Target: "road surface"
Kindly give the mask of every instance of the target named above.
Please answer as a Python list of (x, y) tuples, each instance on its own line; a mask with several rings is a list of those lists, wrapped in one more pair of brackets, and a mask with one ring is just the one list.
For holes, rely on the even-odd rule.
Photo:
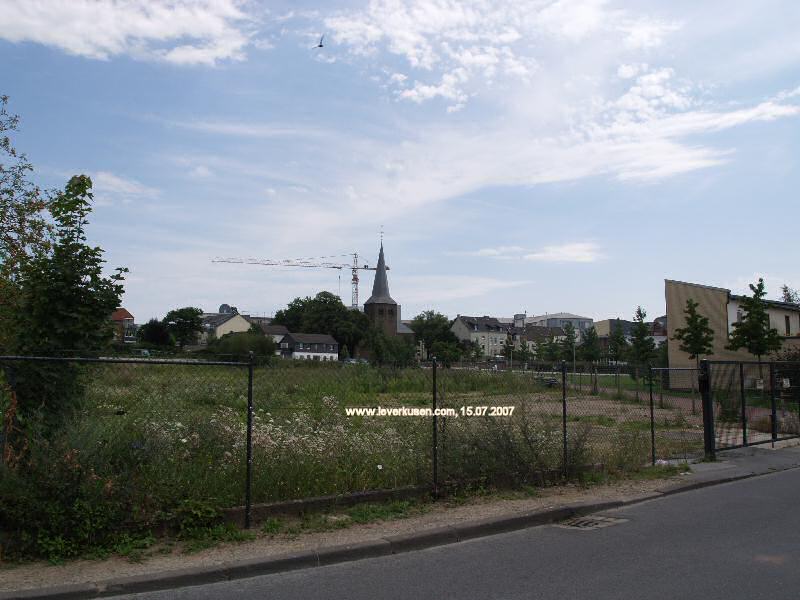
[(695, 598), (727, 600), (767, 598), (771, 600), (800, 599), (800, 469), (796, 469), (676, 495), (601, 514), (627, 520), (609, 527), (585, 531), (545, 526), (409, 553), (183, 589), (126, 596), (130, 600), (203, 599), (304, 599), (378, 600), (383, 599), (487, 599), (642, 600)]

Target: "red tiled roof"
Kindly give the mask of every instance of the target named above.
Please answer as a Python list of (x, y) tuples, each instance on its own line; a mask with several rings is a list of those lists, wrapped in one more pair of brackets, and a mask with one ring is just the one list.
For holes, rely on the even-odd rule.
[(133, 315), (126, 309), (121, 307), (117, 309), (112, 313), (111, 318), (112, 321), (121, 321), (127, 319), (134, 319)]

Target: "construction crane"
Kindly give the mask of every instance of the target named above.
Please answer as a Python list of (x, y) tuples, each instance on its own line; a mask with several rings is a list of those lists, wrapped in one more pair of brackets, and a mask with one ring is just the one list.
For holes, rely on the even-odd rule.
[[(220, 263), (251, 264), (255, 265), (268, 266), (314, 268), (325, 268), (341, 270), (351, 269), (352, 275), (351, 281), (352, 287), (352, 308), (358, 308), (359, 304), (359, 270), (375, 271), (377, 267), (372, 267), (367, 264), (359, 264), (358, 253), (310, 258), (286, 259), (227, 258), (214, 258), (211, 262)], [(352, 256), (352, 263), (331, 262), (324, 259), (340, 258), (346, 256)]]

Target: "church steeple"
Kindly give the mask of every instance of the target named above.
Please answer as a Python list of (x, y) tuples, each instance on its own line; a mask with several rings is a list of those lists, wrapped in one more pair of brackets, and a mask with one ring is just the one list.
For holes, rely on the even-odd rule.
[(386, 270), (383, 245), (381, 241), (380, 250), (372, 292), (372, 294), (365, 304), (388, 304), (395, 305), (397, 304), (391, 297), (389, 293), (388, 279)]

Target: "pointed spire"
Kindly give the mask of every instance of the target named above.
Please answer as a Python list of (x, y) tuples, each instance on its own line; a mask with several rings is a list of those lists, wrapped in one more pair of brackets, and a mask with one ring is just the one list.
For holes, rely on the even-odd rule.
[(388, 279), (386, 271), (383, 244), (381, 243), (379, 255), (371, 297), (364, 304), (374, 303), (378, 304), (397, 304), (390, 296), (389, 292)]

